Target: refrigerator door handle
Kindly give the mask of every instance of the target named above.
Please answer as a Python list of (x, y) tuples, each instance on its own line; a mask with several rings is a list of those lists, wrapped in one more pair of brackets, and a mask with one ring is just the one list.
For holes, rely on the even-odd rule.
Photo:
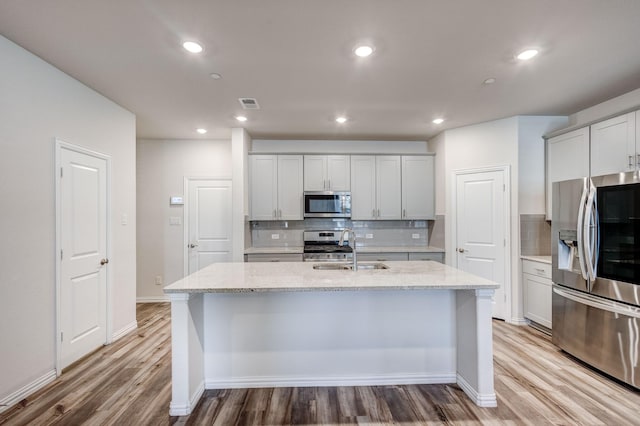
[(584, 216), (585, 212), (585, 207), (588, 191), (587, 191), (586, 182), (583, 189), (579, 206), (577, 222), (577, 238), (578, 258), (581, 272), (583, 279), (588, 280), (588, 277), (584, 259), (585, 259), (585, 247), (583, 239), (584, 234), (583, 231)]
[(579, 303), (610, 312), (636, 318), (640, 318), (640, 308), (635, 307), (596, 296), (567, 288), (553, 284), (552, 291), (560, 296)]
[(583, 235), (585, 258), (589, 283), (589, 291), (591, 291), (591, 284), (595, 279), (595, 266), (594, 261), (596, 256), (595, 219), (595, 199), (596, 191), (594, 185), (590, 185), (588, 198), (586, 204), (586, 210), (582, 229)]

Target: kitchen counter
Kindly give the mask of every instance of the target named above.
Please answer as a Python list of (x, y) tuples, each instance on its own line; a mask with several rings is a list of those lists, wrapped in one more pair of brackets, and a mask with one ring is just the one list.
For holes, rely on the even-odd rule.
[(550, 264), (552, 263), (550, 255), (526, 255), (521, 256), (521, 259), (533, 261), (543, 263)]
[(169, 415), (188, 415), (206, 389), (288, 386), (341, 386), (407, 384), (456, 383), (478, 406), (493, 407), (497, 404), (493, 383), (492, 326), (492, 297), (497, 284), (436, 262), (386, 262), (388, 270), (313, 270), (313, 262), (250, 263), (224, 263), (211, 265), (166, 287), (165, 291), (171, 300), (172, 348), (172, 398)]
[[(366, 246), (357, 248), (357, 253), (389, 253), (393, 252), (404, 253), (444, 253), (445, 249), (428, 246), (372, 246), (370, 247)], [(299, 254), (303, 253), (303, 247), (251, 247), (245, 249), (245, 254)]]

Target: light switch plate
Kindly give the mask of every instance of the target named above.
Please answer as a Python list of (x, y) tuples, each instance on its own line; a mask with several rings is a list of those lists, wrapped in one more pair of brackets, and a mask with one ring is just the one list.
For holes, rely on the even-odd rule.
[(368, 239), (373, 239), (373, 234), (371, 233), (367, 233), (366, 235), (365, 233), (365, 238)]
[(280, 239), (280, 234), (271, 234), (271, 238), (272, 240), (276, 240)]
[(420, 238), (420, 234), (418, 233), (413, 233), (412, 235), (412, 239), (418, 239)]
[(181, 217), (170, 217), (170, 225), (177, 226), (177, 225), (181, 225)]

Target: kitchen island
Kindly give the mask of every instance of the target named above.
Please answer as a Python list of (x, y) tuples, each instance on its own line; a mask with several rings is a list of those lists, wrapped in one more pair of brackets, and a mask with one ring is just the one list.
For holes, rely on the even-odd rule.
[(491, 322), (492, 295), (498, 284), (435, 262), (403, 262), (385, 262), (389, 269), (348, 271), (344, 270), (314, 270), (312, 262), (270, 263), (222, 263), (209, 266), (164, 288), (171, 301), (172, 329), (172, 398), (169, 415), (188, 415), (206, 389), (249, 387), (457, 383), (477, 405), (487, 407), (497, 405), (493, 385), (492, 327)]

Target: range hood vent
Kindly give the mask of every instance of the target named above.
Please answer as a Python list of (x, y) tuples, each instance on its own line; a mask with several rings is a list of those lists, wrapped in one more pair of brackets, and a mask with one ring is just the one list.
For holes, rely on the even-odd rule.
[(256, 99), (254, 98), (239, 98), (239, 101), (242, 106), (243, 109), (252, 110), (260, 109), (259, 105)]

